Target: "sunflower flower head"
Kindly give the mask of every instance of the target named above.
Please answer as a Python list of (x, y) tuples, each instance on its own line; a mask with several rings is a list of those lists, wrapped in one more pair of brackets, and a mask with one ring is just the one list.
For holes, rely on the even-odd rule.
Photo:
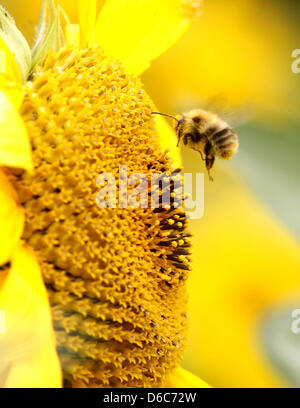
[[(122, 1), (108, 0), (96, 19), (96, 2), (79, 2), (80, 26), (62, 23), (63, 12), (53, 1), (45, 1), (42, 9), (37, 38), (26, 80), (22, 88), (22, 99), (15, 116), (20, 122), (17, 134), (28, 135), (34, 172), (26, 171), (27, 167), (16, 162), (4, 163), (3, 184), (11, 183), (10, 205), (20, 212), (18, 232), (14, 234), (15, 243), (7, 248), (3, 261), (6, 281), (17, 246), (22, 245), (23, 251), (30, 250), (38, 263), (49, 297), (58, 354), (63, 371), (66, 386), (79, 387), (123, 386), (136, 387), (162, 386), (168, 383), (172, 371), (178, 367), (186, 340), (186, 281), (189, 264), (190, 245), (184, 209), (176, 207), (176, 198), (182, 194), (173, 187), (171, 205), (167, 208), (99, 208), (96, 203), (98, 174), (110, 172), (118, 179), (119, 165), (127, 165), (128, 174), (141, 173), (150, 178), (152, 173), (179, 174), (167, 152), (163, 149), (156, 124), (151, 113), (155, 108), (137, 76), (163, 49), (168, 47), (183, 31), (187, 24), (187, 17), (180, 12), (181, 1), (167, 1), (160, 13), (157, 1)], [(126, 42), (117, 46), (110, 34), (112, 17), (122, 26), (121, 19), (137, 17), (141, 11), (149, 14), (148, 26), (137, 23), (138, 39), (129, 29), (124, 34)], [(160, 35), (166, 36), (156, 50), (154, 46), (143, 49)], [(178, 18), (177, 28), (171, 27), (168, 12), (173, 23)], [(23, 153), (27, 158), (28, 148), (23, 140)]]
[(21, 114), (31, 137), (35, 170), (33, 175), (25, 174), (15, 178), (14, 184), (25, 209), (24, 239), (35, 250), (51, 301), (59, 351), (62, 356), (63, 367), (68, 377), (101, 385), (118, 385), (126, 380), (131, 386), (156, 384), (181, 356), (185, 337), (185, 282), (189, 241), (185, 229), (185, 215), (183, 211), (174, 209), (156, 212), (151, 209), (99, 209), (96, 204), (97, 187), (96, 183), (97, 175), (107, 171), (117, 176), (120, 162), (127, 164), (128, 172), (148, 174), (154, 171), (160, 173), (172, 170), (170, 159), (161, 152), (151, 113), (153, 107), (139, 80), (127, 74), (119, 62), (105, 56), (99, 48), (87, 48), (77, 52), (65, 48), (60, 54), (49, 54), (27, 84)]

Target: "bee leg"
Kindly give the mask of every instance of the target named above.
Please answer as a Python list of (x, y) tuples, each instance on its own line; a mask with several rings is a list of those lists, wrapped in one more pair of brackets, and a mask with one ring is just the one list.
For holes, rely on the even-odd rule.
[(204, 157), (202, 152), (200, 150), (199, 152), (202, 160), (205, 161), (205, 157)]
[(207, 170), (209, 179), (209, 181), (213, 182), (214, 180), (212, 176), (211, 175), (210, 170)]
[(178, 129), (177, 133), (178, 137), (177, 146), (178, 148), (181, 138), (182, 135), (181, 128), (178, 127), (177, 129)]
[(185, 134), (183, 137), (183, 141), (184, 145), (187, 145), (189, 143), (189, 139), (191, 141), (193, 141), (193, 135), (189, 133)]
[(178, 137), (177, 146), (178, 148), (181, 139), (182, 133), (182, 126), (181, 126), (184, 120), (182, 119), (180, 120), (178, 120), (177, 123), (175, 130), (176, 130)]
[(215, 161), (215, 157), (213, 156), (207, 156), (206, 154), (205, 161), (206, 167), (208, 174), (210, 182), (211, 181), (213, 181), (213, 177), (211, 176), (210, 171), (213, 166)]

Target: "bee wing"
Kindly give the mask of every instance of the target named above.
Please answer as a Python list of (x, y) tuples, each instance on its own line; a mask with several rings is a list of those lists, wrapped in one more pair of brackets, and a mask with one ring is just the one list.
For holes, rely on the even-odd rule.
[(235, 109), (227, 110), (223, 113), (219, 114), (222, 118), (223, 120), (229, 124), (234, 128), (236, 128), (243, 125), (249, 121), (252, 115), (251, 114), (249, 108), (241, 107)]
[(207, 98), (202, 99), (195, 95), (190, 94), (184, 95), (181, 94), (177, 101), (174, 102), (174, 111), (183, 112), (187, 112), (193, 109), (197, 108), (201, 108), (205, 110), (210, 111), (216, 114), (227, 123), (234, 128), (238, 127), (246, 123), (252, 118), (254, 110), (252, 106), (250, 99), (242, 104), (233, 107), (229, 100), (228, 94), (224, 92), (219, 93)]
[(223, 112), (226, 106), (228, 107), (229, 105), (228, 101), (228, 97), (226, 93), (220, 93), (212, 96), (203, 100), (201, 104), (201, 107), (206, 110), (218, 113)]
[(204, 109), (212, 111), (234, 128), (238, 127), (248, 122), (253, 116), (253, 110), (251, 101), (249, 100), (241, 104), (234, 107), (232, 105), (229, 101), (228, 95), (225, 93), (221, 93), (209, 99), (205, 104)]

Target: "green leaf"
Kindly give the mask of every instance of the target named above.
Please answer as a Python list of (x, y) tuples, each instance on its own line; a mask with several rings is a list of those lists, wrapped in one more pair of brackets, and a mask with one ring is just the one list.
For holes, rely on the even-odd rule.
[(274, 215), (283, 221), (293, 234), (300, 238), (300, 219), (299, 215), (300, 201), (300, 190), (299, 186), (300, 166), (299, 154), (300, 150), (300, 125), (297, 121), (286, 123), (276, 124), (276, 127), (272, 127), (265, 124), (251, 123), (236, 129), (240, 140), (240, 146), (239, 151), (232, 161), (238, 168), (240, 173), (246, 180), (258, 198), (262, 199)]
[(32, 50), (32, 61), (31, 72), (33, 71), (37, 64), (41, 62), (44, 58), (49, 50), (58, 51), (64, 45), (65, 41), (60, 19), (60, 11), (59, 7), (56, 7), (53, 0), (44, 0), (42, 6), (39, 20), (37, 38), (34, 46)]
[(14, 20), (4, 8), (0, 5), (0, 36), (7, 45), (12, 53), (15, 57), (21, 76), (23, 83), (27, 80), (31, 65), (31, 53), (30, 48), (25, 38), (16, 26)]

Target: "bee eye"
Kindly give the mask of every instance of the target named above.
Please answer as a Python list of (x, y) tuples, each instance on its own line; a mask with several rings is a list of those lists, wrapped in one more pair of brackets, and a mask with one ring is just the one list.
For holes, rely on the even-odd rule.
[(202, 119), (199, 117), (194, 117), (193, 120), (195, 123), (200, 123)]

